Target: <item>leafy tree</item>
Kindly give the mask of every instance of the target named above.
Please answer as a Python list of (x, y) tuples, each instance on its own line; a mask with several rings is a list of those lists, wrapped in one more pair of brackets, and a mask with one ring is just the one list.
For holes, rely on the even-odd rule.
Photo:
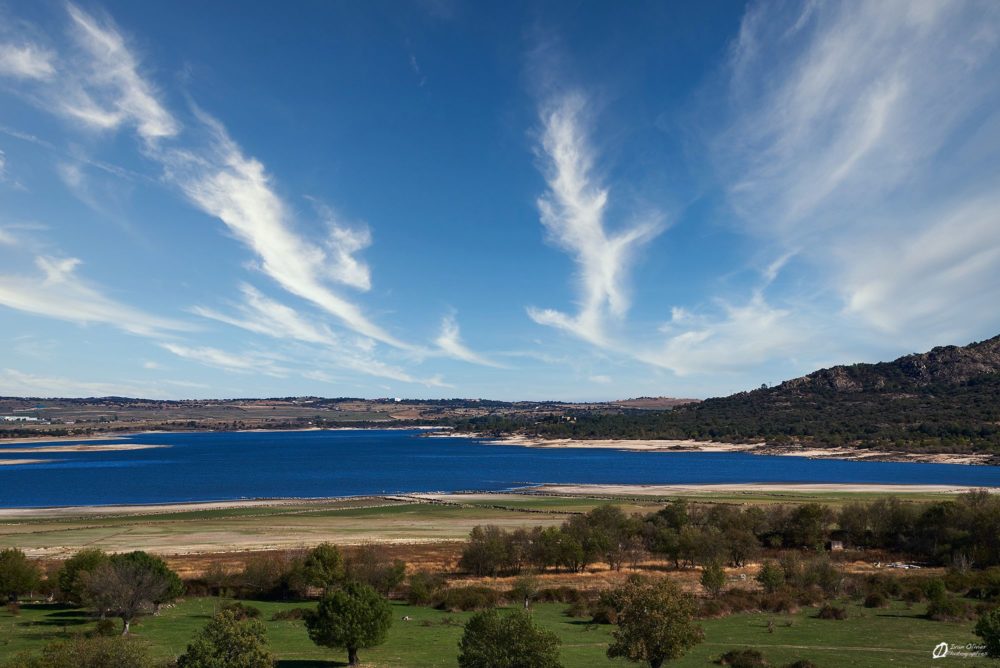
[(172, 572), (164, 573), (153, 563), (141, 557), (126, 555), (115, 555), (92, 571), (81, 573), (86, 599), (102, 615), (110, 615), (120, 618), (123, 623), (123, 635), (129, 634), (131, 622), (139, 615), (149, 611), (160, 602), (168, 600), (175, 581), (171, 576)]
[(274, 659), (268, 647), (265, 625), (258, 619), (246, 616), (236, 609), (225, 609), (216, 614), (213, 618), (188, 646), (186, 652), (177, 659), (177, 668), (271, 668), (274, 664)]
[(350, 579), (362, 582), (369, 585), (385, 596), (389, 596), (405, 579), (406, 564), (401, 560), (391, 560), (387, 557), (384, 547), (374, 543), (370, 542), (364, 544), (352, 553), (346, 561), (346, 575)]
[(703, 570), (700, 580), (701, 585), (713, 596), (717, 596), (725, 584), (726, 580), (726, 575), (721, 565), (717, 562), (710, 562)]
[(63, 600), (80, 605), (85, 603), (85, 588), (81, 577), (81, 573), (92, 571), (109, 559), (108, 555), (100, 549), (92, 548), (81, 550), (64, 562), (57, 576), (60, 593)]
[(345, 566), (343, 557), (339, 549), (331, 543), (325, 542), (312, 549), (307, 555), (303, 564), (303, 573), (306, 581), (309, 585), (322, 588), (325, 592), (341, 584), (345, 577)]
[(519, 578), (515, 583), (512, 589), (511, 593), (514, 599), (518, 601), (522, 601), (524, 609), (529, 609), (532, 600), (538, 595), (539, 589), (539, 582), (537, 578), (532, 575), (526, 575)]
[(119, 637), (96, 637), (90, 638), (80, 635), (69, 640), (53, 642), (45, 646), (38, 656), (23, 655), (15, 657), (10, 663), (4, 664), (6, 668), (152, 668), (157, 664), (152, 659), (145, 643)]
[(111, 557), (112, 561), (120, 561), (133, 563), (141, 570), (152, 574), (163, 581), (165, 586), (163, 592), (151, 600), (156, 610), (159, 606), (184, 594), (184, 585), (177, 573), (170, 569), (166, 562), (161, 558), (142, 551), (135, 551)]
[(984, 613), (979, 619), (975, 628), (975, 634), (980, 637), (985, 645), (985, 650), (988, 657), (995, 658), (1000, 658), (1000, 608), (996, 608), (991, 611)]
[(11, 601), (16, 601), (19, 594), (29, 592), (37, 588), (41, 580), (41, 572), (38, 566), (29, 560), (21, 550), (14, 548), (0, 550), (0, 595), (7, 597)]
[(785, 575), (784, 571), (779, 564), (769, 560), (764, 562), (756, 577), (757, 581), (767, 593), (773, 593), (779, 589), (785, 582)]
[(678, 658), (704, 639), (703, 630), (693, 622), (696, 606), (693, 598), (682, 593), (674, 583), (665, 578), (650, 584), (631, 578), (625, 585), (611, 591), (609, 597), (614, 606), (618, 628), (612, 633), (613, 640), (607, 652), (609, 658), (625, 658), (634, 662), (645, 662), (652, 668), (660, 668), (665, 661)]
[(536, 627), (527, 611), (517, 610), (502, 616), (495, 608), (473, 615), (467, 623), (459, 645), (460, 651), (458, 661), (460, 668), (561, 668), (558, 648), (560, 641), (554, 633)]
[(348, 653), (349, 665), (358, 664), (358, 649), (374, 647), (385, 641), (392, 621), (392, 612), (389, 603), (370, 586), (356, 582), (348, 582), (342, 589), (328, 592), (320, 602), (317, 610), (306, 617), (306, 624), (310, 638), (318, 645), (334, 648), (345, 648)]

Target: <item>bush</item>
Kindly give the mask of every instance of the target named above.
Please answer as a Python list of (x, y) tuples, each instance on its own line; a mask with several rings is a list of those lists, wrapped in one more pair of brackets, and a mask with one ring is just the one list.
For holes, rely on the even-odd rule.
[(760, 607), (759, 598), (756, 593), (748, 590), (737, 588), (733, 588), (726, 591), (720, 599), (733, 613), (759, 610)]
[(6, 608), (9, 614), (13, 616), (19, 616), (21, 611), (20, 604), (15, 601), (11, 601), (7, 603)]
[(271, 618), (271, 621), (296, 621), (304, 619), (312, 611), (306, 608), (290, 608), (292, 609), (281, 610), (274, 613)]
[(785, 592), (778, 592), (771, 594), (766, 594), (761, 597), (761, 608), (766, 611), (778, 613), (787, 613), (791, 614), (796, 612), (800, 609), (797, 601)]
[(970, 605), (957, 598), (945, 595), (934, 599), (929, 603), (926, 616), (929, 619), (936, 621), (960, 621), (969, 620), (974, 618), (974, 610)]
[(889, 602), (885, 595), (880, 592), (872, 592), (865, 597), (863, 605), (867, 608), (883, 608), (888, 607)]
[(106, 637), (113, 637), (121, 634), (120, 633), (117, 623), (111, 619), (106, 618), (98, 620), (98, 621), (91, 635), (93, 636)]
[(256, 607), (239, 602), (235, 602), (226, 605), (220, 608), (219, 612), (227, 611), (232, 613), (237, 620), (253, 619), (257, 619), (261, 617), (261, 611)]
[(821, 619), (836, 620), (842, 620), (847, 619), (848, 616), (847, 609), (843, 607), (839, 607), (829, 604), (824, 604), (820, 610), (817, 617)]
[(730, 609), (722, 602), (718, 600), (706, 600), (702, 602), (697, 616), (702, 619), (716, 618), (725, 617), (730, 613)]
[(783, 668), (819, 668), (816, 664), (809, 660), (805, 659), (801, 659), (787, 665)]
[(454, 611), (465, 611), (482, 610), (495, 607), (503, 601), (499, 592), (491, 588), (483, 586), (466, 586), (442, 590), (435, 597), (433, 607), (440, 610)]
[(593, 620), (593, 602), (582, 600), (571, 603), (565, 610), (563, 614), (570, 617), (580, 618), (591, 617)]
[(152, 668), (156, 665), (150, 656), (146, 644), (123, 637), (96, 637), (90, 638), (80, 635), (70, 640), (51, 643), (44, 647), (40, 656), (21, 656), (14, 658), (13, 663), (5, 664), (10, 668)]
[(535, 599), (540, 602), (552, 602), (569, 603), (586, 602), (589, 598), (585, 592), (570, 586), (560, 586), (540, 589), (537, 593)]
[(901, 597), (903, 601), (911, 604), (921, 602), (925, 599), (925, 592), (920, 586), (912, 586), (903, 590)]
[(1000, 609), (995, 609), (983, 614), (979, 619), (975, 628), (975, 634), (982, 639), (987, 655), (993, 658), (1000, 658)]
[(748, 648), (731, 650), (725, 653), (718, 659), (717, 663), (724, 666), (730, 666), (733, 668), (764, 668), (769, 665), (760, 651)]
[(419, 571), (412, 574), (409, 579), (409, 588), (407, 592), (407, 601), (412, 605), (428, 605), (432, 603), (439, 592), (443, 589), (446, 584), (446, 580), (444, 576), (440, 574), (423, 571)]

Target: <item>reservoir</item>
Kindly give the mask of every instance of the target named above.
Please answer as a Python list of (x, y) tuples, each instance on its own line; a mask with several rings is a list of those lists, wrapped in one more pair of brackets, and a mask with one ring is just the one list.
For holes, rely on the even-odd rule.
[(129, 450), (28, 452), (45, 447), (71, 445), (74, 441), (0, 445), (0, 460), (32, 460), (36, 463), (0, 465), (0, 507), (22, 507), (184, 502), (261, 498), (307, 498), (440, 491), (498, 491), (543, 483), (624, 484), (769, 483), (846, 483), (929, 484), (1000, 487), (1000, 467), (944, 464), (849, 461), (731, 453), (687, 452), (635, 452), (592, 448), (531, 448), (487, 444), (474, 438), (424, 436), (419, 430), (156, 433), (133, 435), (118, 440), (92, 441), (92, 445), (127, 444), (156, 447)]

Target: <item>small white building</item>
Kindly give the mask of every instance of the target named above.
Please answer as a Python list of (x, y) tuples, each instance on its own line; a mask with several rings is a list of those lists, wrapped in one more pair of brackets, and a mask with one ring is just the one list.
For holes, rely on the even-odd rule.
[(40, 418), (25, 416), (0, 416), (0, 421), (7, 422), (38, 422)]

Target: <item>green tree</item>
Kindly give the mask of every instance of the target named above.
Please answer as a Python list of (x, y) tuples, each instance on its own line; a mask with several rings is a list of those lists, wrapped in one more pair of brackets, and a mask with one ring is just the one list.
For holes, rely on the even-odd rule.
[(85, 589), (80, 573), (91, 572), (109, 559), (108, 555), (100, 549), (91, 548), (81, 550), (64, 562), (57, 576), (58, 584), (62, 600), (79, 605), (85, 604)]
[(309, 551), (303, 564), (303, 572), (306, 581), (309, 585), (322, 588), (326, 592), (343, 583), (345, 576), (345, 565), (343, 557), (339, 549), (331, 543), (324, 542)]
[(0, 595), (4, 596), (11, 601), (16, 601), (19, 594), (27, 593), (37, 588), (41, 580), (41, 572), (38, 566), (29, 560), (21, 550), (14, 548), (0, 550)]
[(140, 569), (152, 574), (164, 583), (163, 591), (155, 598), (151, 600), (157, 611), (159, 606), (184, 594), (184, 585), (178, 574), (171, 570), (165, 561), (161, 558), (142, 551), (133, 551), (133, 552), (112, 556), (111, 561), (120, 561), (133, 563)]
[(495, 608), (473, 615), (467, 623), (459, 645), (460, 651), (458, 661), (460, 668), (561, 668), (558, 648), (560, 641), (554, 633), (538, 628), (527, 611), (517, 610), (502, 616)]
[(981, 638), (983, 642), (987, 656), (994, 658), (1000, 658), (1000, 608), (996, 608), (983, 614), (979, 619), (975, 628), (975, 634)]
[(701, 575), (700, 582), (704, 589), (713, 596), (717, 596), (725, 584), (726, 580), (726, 576), (724, 570), (719, 562), (714, 561), (705, 566)]
[(785, 574), (780, 565), (773, 561), (768, 560), (763, 563), (761, 568), (756, 577), (756, 580), (767, 593), (773, 593), (779, 589), (785, 582)]
[(178, 668), (271, 668), (275, 662), (268, 646), (265, 625), (258, 619), (250, 617), (237, 609), (225, 609), (216, 614), (213, 618), (188, 646), (186, 652), (178, 658), (177, 664)]
[(613, 640), (607, 652), (608, 658), (625, 658), (634, 662), (645, 662), (652, 668), (660, 668), (665, 661), (678, 658), (704, 639), (703, 630), (693, 622), (696, 604), (692, 597), (683, 594), (673, 582), (663, 579), (651, 584), (632, 578), (626, 584), (611, 591), (609, 598), (615, 608), (617, 628), (612, 634)]
[(358, 664), (358, 649), (374, 647), (385, 641), (392, 621), (392, 613), (390, 604), (370, 586), (356, 582), (349, 582), (341, 589), (328, 592), (320, 602), (317, 610), (306, 617), (306, 624), (310, 638), (318, 645), (334, 648), (347, 649), (349, 665)]

